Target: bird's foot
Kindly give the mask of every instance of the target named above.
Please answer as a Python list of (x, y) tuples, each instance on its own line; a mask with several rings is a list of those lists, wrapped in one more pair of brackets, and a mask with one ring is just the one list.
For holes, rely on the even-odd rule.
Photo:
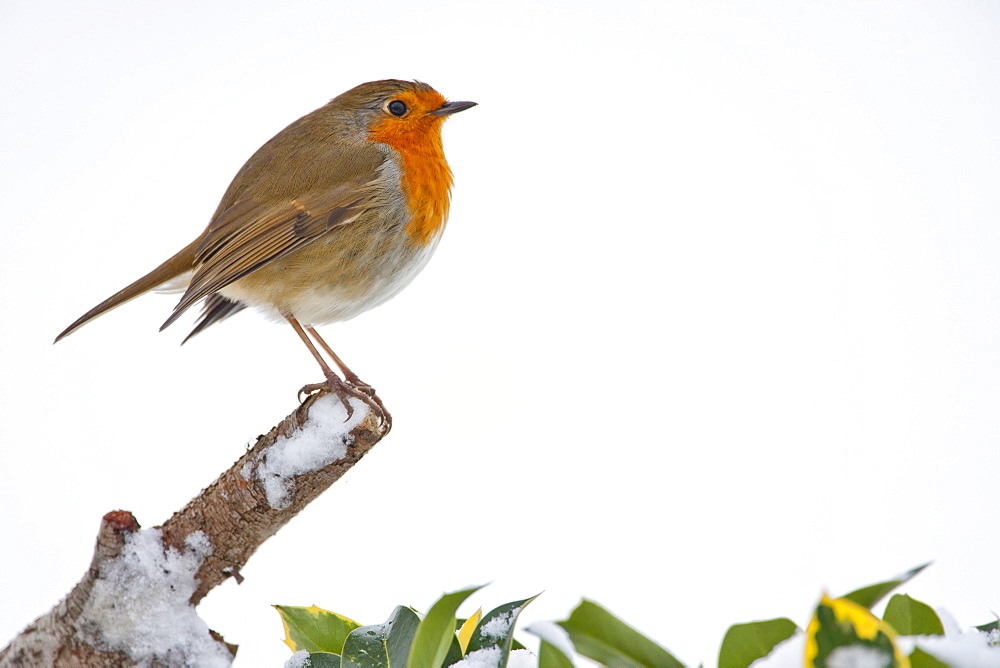
[(345, 377), (345, 383), (355, 389), (371, 397), (376, 397), (376, 392), (374, 387), (362, 381), (356, 375), (352, 374)]
[(349, 400), (352, 397), (358, 398), (375, 411), (386, 428), (386, 434), (391, 427), (392, 421), (391, 415), (375, 392), (373, 387), (362, 382), (355, 377), (346, 381), (331, 373), (325, 382), (305, 385), (298, 392), (300, 402), (305, 400), (303, 395), (308, 396), (317, 391), (325, 389), (334, 393), (339, 398), (347, 413), (346, 422), (353, 416), (354, 409)]
[(353, 374), (347, 380), (347, 384), (358, 391), (364, 393), (369, 399), (365, 401), (371, 406), (376, 407), (382, 418), (383, 423), (386, 425), (387, 429), (391, 429), (392, 420), (391, 415), (380, 398), (377, 394), (374, 387), (363, 382)]

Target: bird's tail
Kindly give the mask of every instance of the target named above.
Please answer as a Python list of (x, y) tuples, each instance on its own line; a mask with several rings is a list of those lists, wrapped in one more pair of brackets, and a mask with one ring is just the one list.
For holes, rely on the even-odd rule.
[(89, 321), (177, 277), (193, 268), (196, 250), (201, 238), (197, 239), (152, 271), (94, 307), (79, 318), (56, 337), (55, 343)]

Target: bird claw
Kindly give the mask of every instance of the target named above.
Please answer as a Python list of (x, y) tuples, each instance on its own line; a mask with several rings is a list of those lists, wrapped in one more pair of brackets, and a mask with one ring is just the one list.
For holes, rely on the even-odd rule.
[(302, 403), (316, 391), (326, 388), (330, 388), (329, 383), (317, 383), (313, 384), (308, 384), (299, 389), (297, 395), (298, 400)]
[(385, 407), (382, 401), (378, 396), (374, 387), (360, 380), (357, 375), (350, 373), (345, 380), (345, 384), (361, 393), (365, 394), (368, 398), (362, 398), (368, 405), (379, 413), (382, 422), (386, 427), (386, 434), (391, 429), (392, 421), (391, 415)]
[(364, 383), (357, 384), (353, 383), (349, 383), (351, 387), (369, 396), (370, 397), (375, 398), (377, 395), (374, 387)]
[(325, 382), (305, 385), (297, 392), (300, 403), (310, 396), (315, 392), (325, 389), (337, 395), (347, 412), (344, 422), (349, 421), (354, 413), (354, 408), (349, 401), (350, 397), (358, 398), (369, 406), (379, 416), (380, 420), (386, 427), (386, 434), (391, 427), (392, 418), (372, 386), (362, 383), (356, 384), (344, 381), (334, 375)]

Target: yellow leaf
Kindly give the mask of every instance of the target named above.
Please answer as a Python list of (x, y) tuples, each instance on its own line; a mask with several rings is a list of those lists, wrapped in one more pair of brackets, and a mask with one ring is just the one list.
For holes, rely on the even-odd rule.
[[(851, 647), (878, 652), (892, 653), (892, 668), (910, 668), (909, 658), (901, 654), (895, 642), (897, 635), (891, 625), (877, 618), (866, 608), (846, 598), (831, 599), (824, 593), (806, 630), (806, 641), (805, 664), (808, 668), (825, 664), (830, 653), (838, 648)], [(824, 639), (821, 658), (820, 635)]]
[(458, 633), (458, 637), (461, 647), (463, 655), (464, 654), (474, 631), (478, 624), (482, 616), (482, 608), (480, 608), (464, 622)]

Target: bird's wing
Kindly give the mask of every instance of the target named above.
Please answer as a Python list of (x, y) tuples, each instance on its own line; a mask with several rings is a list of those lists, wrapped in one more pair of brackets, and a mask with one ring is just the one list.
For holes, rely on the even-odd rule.
[(195, 271), (186, 292), (161, 329), (170, 325), (178, 316), (195, 303), (271, 262), (303, 247), (335, 227), (349, 224), (370, 206), (375, 192), (371, 182), (356, 180), (319, 191), (314, 190), (283, 201), (265, 203), (248, 198), (239, 200), (219, 214), (204, 233), (195, 253)]
[(208, 327), (232, 316), (245, 308), (244, 304), (230, 300), (217, 293), (213, 293), (207, 297), (203, 303), (202, 311), (194, 328), (181, 343), (185, 343)]

